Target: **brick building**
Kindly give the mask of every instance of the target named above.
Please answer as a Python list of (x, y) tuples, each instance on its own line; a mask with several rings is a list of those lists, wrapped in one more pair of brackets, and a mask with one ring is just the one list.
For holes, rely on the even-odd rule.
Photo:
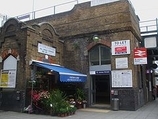
[[(8, 70), (4, 68), (6, 59), (11, 55), (14, 60), (16, 59), (17, 68), (16, 83), (10, 90), (8, 89), (2, 88), (1, 95), (1, 105), (5, 104), (5, 108), (8, 108), (12, 105), (16, 110), (23, 109), (26, 105), (26, 82), (32, 77), (37, 66), (47, 68), (45, 69), (51, 70), (47, 66), (43, 66), (45, 62), (50, 63), (59, 64), (68, 68), (87, 75), (87, 80), (82, 82), (86, 91), (87, 95), (88, 106), (94, 106), (97, 104), (105, 105), (103, 104), (113, 105), (112, 99), (117, 98), (119, 99), (119, 108), (125, 110), (136, 110), (147, 102), (147, 94), (145, 76), (145, 70), (143, 65), (134, 65), (133, 60), (133, 49), (139, 47), (139, 42), (141, 42), (141, 38), (139, 28), (139, 20), (131, 4), (126, 0), (121, 0), (113, 2), (94, 6), (89, 2), (78, 4), (70, 11), (40, 18), (28, 21), (24, 23), (20, 22), (15, 19), (10, 19), (2, 26), (0, 36), (1, 47), (0, 50), (2, 52), (1, 59), (1, 69)], [(55, 53), (54, 55), (42, 53), (37, 50), (40, 46), (38, 44), (43, 45), (40, 47), (47, 47), (55, 49)], [(3, 103), (3, 94), (7, 99), (10, 94), (15, 98), (17, 105), (10, 104), (7, 102)], [(116, 44), (120, 44), (121, 50), (114, 50), (117, 48)], [(20, 97), (24, 99), (17, 100), (20, 90)], [(56, 74), (54, 78), (58, 80), (58, 76)], [(85, 79), (85, 75), (77, 74), (81, 76), (82, 75)], [(61, 77), (60, 71), (57, 71), (59, 74)], [(118, 81), (116, 77), (116, 76), (118, 76)]]

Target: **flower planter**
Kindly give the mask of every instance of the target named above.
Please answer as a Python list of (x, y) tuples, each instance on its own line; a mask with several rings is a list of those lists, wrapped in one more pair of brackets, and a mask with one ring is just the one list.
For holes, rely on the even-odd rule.
[(65, 117), (65, 114), (63, 113), (58, 114), (59, 117)]
[(78, 104), (76, 105), (77, 109), (81, 109), (82, 108), (82, 104)]

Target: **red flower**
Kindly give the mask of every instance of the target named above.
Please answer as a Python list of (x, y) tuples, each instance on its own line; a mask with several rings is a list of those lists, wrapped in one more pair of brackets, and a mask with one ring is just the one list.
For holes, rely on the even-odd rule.
[(49, 96), (50, 96), (48, 91), (38, 91), (34, 90), (34, 92), (33, 90), (31, 94), (32, 96), (32, 101), (37, 103), (38, 102), (44, 98), (49, 98)]

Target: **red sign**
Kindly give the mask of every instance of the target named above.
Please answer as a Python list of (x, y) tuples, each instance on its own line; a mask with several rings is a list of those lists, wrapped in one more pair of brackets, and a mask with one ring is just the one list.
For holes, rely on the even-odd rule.
[(118, 54), (127, 53), (127, 47), (125, 46), (121, 46), (123, 47), (116, 47), (115, 50), (115, 54)]
[(135, 49), (134, 50), (134, 58), (142, 58), (147, 57), (147, 52), (146, 48), (137, 48)]
[(134, 64), (136, 65), (143, 64), (147, 64), (147, 52), (146, 48), (138, 48), (134, 49)]

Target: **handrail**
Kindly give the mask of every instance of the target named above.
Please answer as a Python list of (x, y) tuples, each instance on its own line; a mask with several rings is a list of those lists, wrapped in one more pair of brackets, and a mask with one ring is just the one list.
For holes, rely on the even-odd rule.
[[(56, 11), (57, 7), (58, 7), (69, 4), (74, 3), (73, 6), (76, 4), (78, 4), (78, 0), (73, 0), (71, 1), (59, 4), (45, 8), (30, 12), (20, 15), (14, 17), (18, 19), (18, 20), (25, 21), (26, 21), (41, 17), (43, 17), (45, 15), (50, 15), (55, 14), (57, 13), (57, 9)], [(140, 24), (140, 28), (141, 34), (147, 33), (149, 32), (150, 34), (153, 30), (153, 32), (157, 31), (156, 33), (158, 34), (158, 21), (157, 17), (155, 21), (155, 19), (153, 20), (140, 21), (139, 24)], [(0, 23), (1, 21), (0, 27), (2, 26), (9, 17), (7, 16), (3, 16), (2, 22), (1, 20)], [(52, 9), (54, 10), (49, 11), (49, 14), (45, 12), (45, 13), (46, 14), (42, 13), (38, 16), (38, 13), (42, 12), (46, 10), (49, 10)], [(66, 12), (63, 10), (62, 8), (62, 12)], [(130, 1), (131, 5), (133, 4)]]
[(158, 19), (157, 18), (153, 20), (141, 21), (140, 24), (140, 31), (142, 36), (145, 32), (145, 34), (151, 33), (149, 34), (154, 33), (158, 34)]
[[(72, 9), (75, 4), (78, 4), (78, 0), (73, 0), (71, 1), (59, 4), (45, 8), (30, 12), (26, 13), (16, 16), (14, 17), (21, 21), (26, 21), (41, 17), (45, 16), (46, 15), (50, 15), (58, 13), (56, 12), (61, 13), (56, 10), (58, 9), (57, 8), (65, 5), (65, 6), (69, 4), (69, 8), (68, 6), (67, 8), (70, 10), (71, 7)], [(7, 19), (10, 18), (9, 16), (5, 15), (6, 16), (2, 16), (4, 17), (0, 22), (1, 22), (0, 27), (4, 24)], [(68, 10), (64, 10), (62, 9), (63, 10), (60, 12), (64, 12)], [(66, 7), (62, 7), (62, 8), (66, 8)], [(45, 10), (49, 10), (49, 12), (47, 11)], [(40, 12), (44, 12), (42, 13), (40, 14)], [(40, 15), (38, 15), (39, 13)], [(73, 5), (70, 5), (71, 4)]]
[(29, 12), (34, 14), (34, 17), (33, 19), (37, 18), (35, 17), (36, 15), (35, 14), (38, 12), (46, 10), (51, 9), (53, 8), (54, 12), (55, 15), (56, 13), (56, 7), (61, 6), (75, 2), (77, 2), (78, 5), (78, 0), (75, 0), (71, 1), (63, 3), (56, 5), (45, 8), (41, 9), (31, 12)]

